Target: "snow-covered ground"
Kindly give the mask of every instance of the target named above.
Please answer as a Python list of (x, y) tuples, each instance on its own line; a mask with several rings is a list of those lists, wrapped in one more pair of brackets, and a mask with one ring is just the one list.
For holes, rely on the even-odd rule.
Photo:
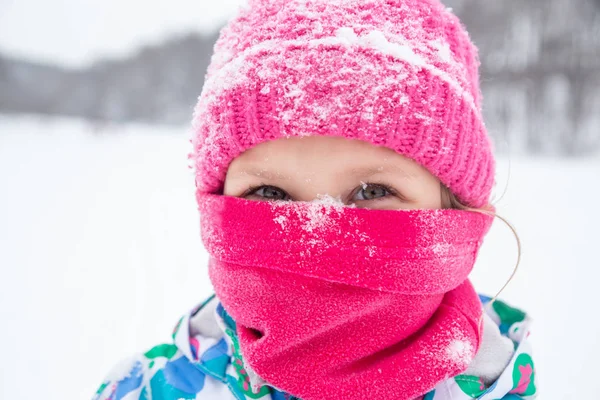
[[(95, 127), (83, 122), (32, 117), (0, 117), (0, 320), (3, 328), (0, 332), (0, 399), (89, 399), (108, 370), (117, 360), (170, 338), (171, 328), (180, 315), (211, 292), (206, 273), (206, 257), (200, 241), (191, 172), (187, 165), (187, 128), (169, 129), (135, 125)], [(544, 400), (592, 398), (586, 389), (594, 386), (600, 355), (600, 324), (596, 315), (600, 278), (598, 254), (600, 215), (598, 182), (600, 174), (600, 158), (576, 161), (520, 158), (512, 161), (508, 190), (497, 206), (500, 213), (514, 223), (523, 242), (523, 257), (521, 271), (502, 297), (528, 310), (536, 320), (533, 334), (542, 392)], [(510, 231), (498, 221), (489, 235), (472, 278), (480, 291), (494, 294), (510, 274), (517, 252)], [(498, 193), (503, 191), (507, 180), (508, 161), (500, 160)]]

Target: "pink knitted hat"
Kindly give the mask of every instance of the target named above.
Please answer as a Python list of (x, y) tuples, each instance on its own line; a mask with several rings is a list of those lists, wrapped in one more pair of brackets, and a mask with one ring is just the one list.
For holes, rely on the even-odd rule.
[(248, 4), (221, 32), (194, 115), (192, 156), (196, 170), (196, 184), (199, 191), (215, 193), (221, 191), (229, 163), (244, 151), (262, 142), (284, 137), (323, 135), (358, 139), (389, 148), (420, 163), (452, 190), (462, 202), (475, 208), (488, 203), (494, 179), (494, 162), (491, 143), (482, 119), (477, 50), (459, 20), (437, 0), (250, 0)]

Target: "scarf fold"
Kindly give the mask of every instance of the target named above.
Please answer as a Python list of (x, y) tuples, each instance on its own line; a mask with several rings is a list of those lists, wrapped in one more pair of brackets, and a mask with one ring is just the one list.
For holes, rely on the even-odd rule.
[(467, 278), (484, 235), (490, 227), (492, 218), (483, 214), (454, 210), (418, 210), (408, 211), (370, 210), (347, 207), (325, 200), (317, 202), (259, 202), (224, 196), (199, 194), (202, 238), (210, 254), (209, 271), (216, 293), (225, 308), (237, 322), (241, 351), (252, 370), (271, 385), (306, 400), (343, 398), (357, 399), (381, 396), (403, 399), (412, 399), (428, 392), (438, 383), (465, 370), (478, 350), (481, 336), (481, 303)]

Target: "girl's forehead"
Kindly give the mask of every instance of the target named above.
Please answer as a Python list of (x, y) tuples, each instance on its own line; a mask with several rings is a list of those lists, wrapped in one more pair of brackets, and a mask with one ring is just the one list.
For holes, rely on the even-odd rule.
[(383, 174), (392, 173), (396, 175), (412, 178), (428, 171), (418, 163), (388, 148), (374, 145), (367, 142), (337, 137), (315, 136), (304, 137), (286, 138), (269, 141), (255, 146), (234, 159), (228, 170), (228, 177), (255, 176), (266, 179), (291, 179), (295, 176), (325, 173), (358, 179)]

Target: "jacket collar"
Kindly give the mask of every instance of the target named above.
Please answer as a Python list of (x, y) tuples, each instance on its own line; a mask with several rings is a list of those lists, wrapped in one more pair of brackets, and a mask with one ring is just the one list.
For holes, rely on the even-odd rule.
[[(485, 307), (488, 320), (484, 327), (484, 342), (471, 367), (463, 374), (443, 381), (433, 390), (424, 396), (424, 400), (459, 400), (476, 398), (484, 400), (500, 398), (510, 393), (528, 396), (534, 396), (536, 392), (536, 375), (529, 340), (530, 320), (523, 312), (498, 301), (491, 306)], [(173, 340), (181, 352), (194, 364), (206, 374), (227, 384), (238, 399), (294, 399), (270, 385), (253, 372), (244, 362), (237, 338), (236, 324), (214, 295), (180, 319), (173, 332)], [(505, 359), (499, 361), (506, 366), (499, 369), (499, 376), (493, 375), (495, 379), (491, 380), (484, 370), (490, 364), (485, 360), (497, 360), (498, 345), (502, 342), (511, 344), (513, 348)], [(485, 306), (489, 298), (481, 297)], [(473, 368), (478, 362), (482, 367)]]

